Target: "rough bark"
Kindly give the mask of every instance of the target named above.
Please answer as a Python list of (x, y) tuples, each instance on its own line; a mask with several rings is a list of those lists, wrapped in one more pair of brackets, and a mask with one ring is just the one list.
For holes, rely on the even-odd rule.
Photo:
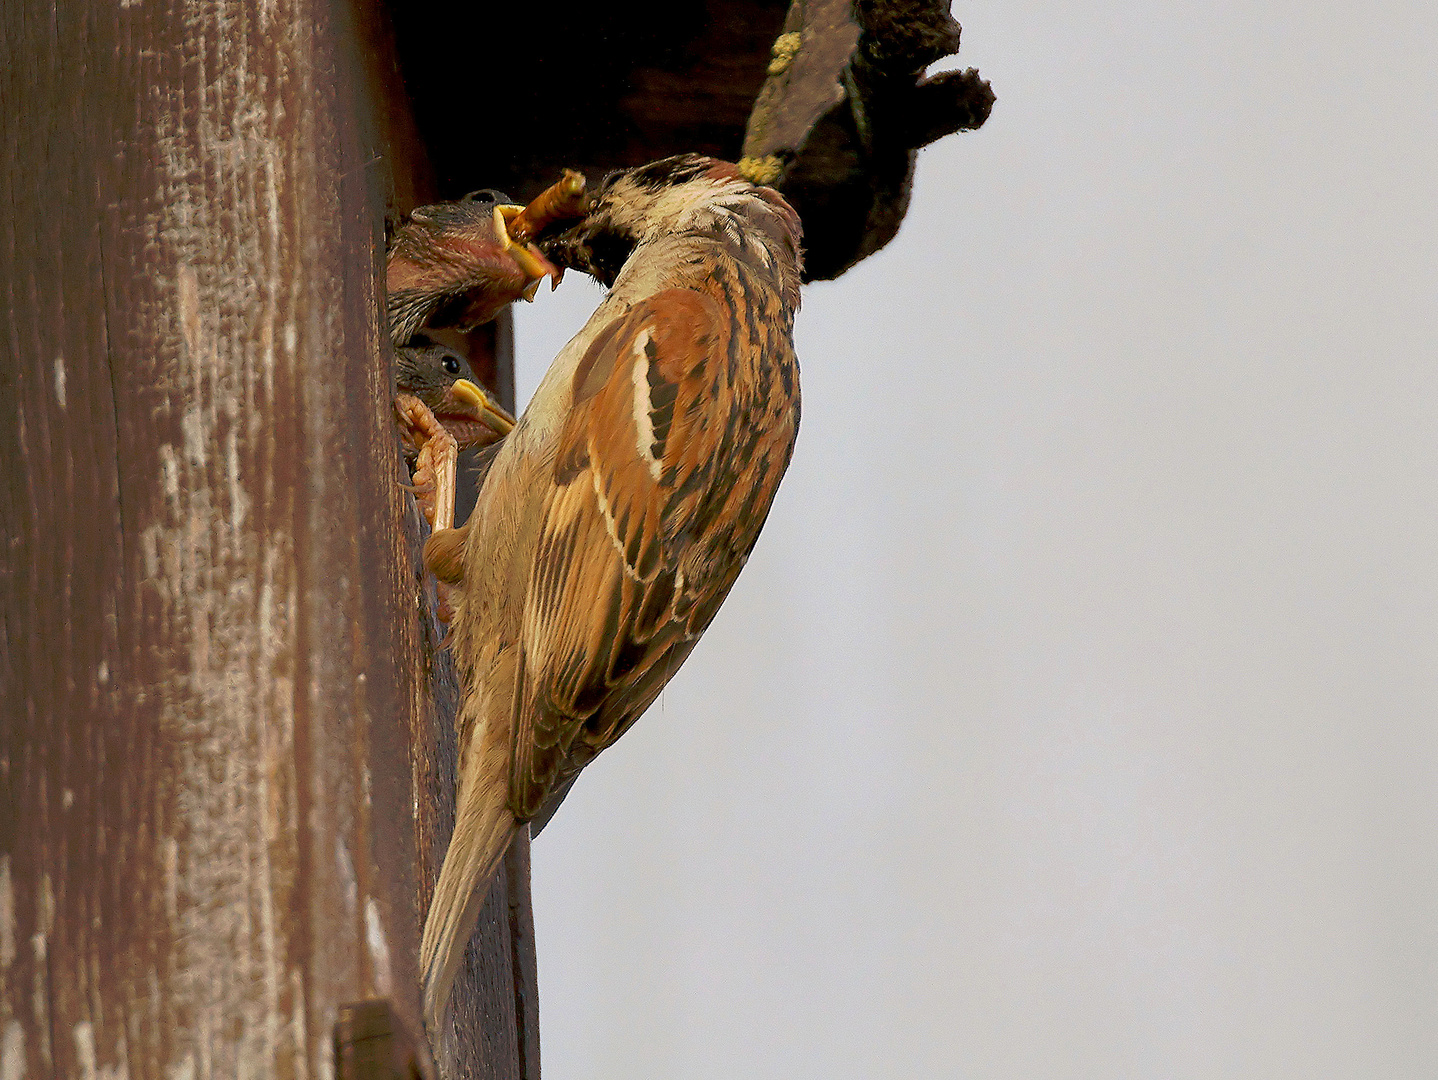
[(793, 0), (746, 131), (743, 151), (746, 170), (781, 190), (800, 214), (806, 230), (805, 280), (831, 279), (884, 246), (896, 235), (908, 208), (918, 149), (955, 131), (976, 129), (986, 121), (996, 97), (974, 69), (924, 76), (926, 67), (959, 51), (960, 28), (950, 15), (948, 0)]

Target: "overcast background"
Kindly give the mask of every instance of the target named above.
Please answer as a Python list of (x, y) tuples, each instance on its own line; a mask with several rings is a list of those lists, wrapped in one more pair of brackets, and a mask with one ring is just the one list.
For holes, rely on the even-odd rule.
[[(837, 282), (807, 288), (798, 329), (805, 408), (798, 450), (755, 555), (707, 637), (652, 711), (586, 773), (533, 853), (545, 1075), (551, 1080), (944, 1078), (1431, 1077), (1438, 1075), (1438, 421), (1438, 3), (962, 3), (963, 66), (978, 66), (999, 95), (990, 123), (922, 154), (913, 208), (897, 241)], [(519, 314), (521, 396), (599, 300), (596, 288), (572, 281)]]

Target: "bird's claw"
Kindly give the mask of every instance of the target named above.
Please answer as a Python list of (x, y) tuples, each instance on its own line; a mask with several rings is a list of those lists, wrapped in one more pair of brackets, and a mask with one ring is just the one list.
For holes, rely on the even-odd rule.
[(428, 406), (411, 394), (401, 393), (396, 396), (395, 407), (402, 423), (406, 428), (406, 439), (420, 443), (415, 468), (411, 478), (417, 502), (432, 530), (451, 527), (453, 523), (458, 453), (457, 441), (437, 420)]

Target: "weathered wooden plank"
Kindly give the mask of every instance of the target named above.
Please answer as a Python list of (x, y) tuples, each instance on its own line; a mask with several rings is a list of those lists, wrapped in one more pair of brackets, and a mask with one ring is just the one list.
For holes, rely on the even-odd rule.
[(417, 824), (416, 778), (427, 775), (421, 740), (439, 726), (414, 551), (419, 531), (400, 489), (378, 299), (384, 188), (348, 8), (322, 0), (265, 3), (5, 4), (0, 38), (0, 199), (7, 208), (0, 234), (0, 438), (4, 464), (0, 511), (6, 541), (0, 591), (0, 1075), (309, 1076), (330, 1073), (337, 1003), (388, 994), (398, 1014), (418, 1031), (415, 966), (425, 851)]
[[(528, 840), (519, 840), (494, 883), (455, 989), (449, 1027), (437, 1038), (441, 1052), (436, 1065), (441, 1075), (510, 1080), (538, 1080), (539, 1069), (537, 977), (529, 896)], [(419, 985), (411, 964), (418, 948), (418, 934), (453, 826), (457, 745), (453, 723), (459, 687), (450, 654), (438, 648), (444, 632), (423, 604), (423, 617), (414, 624), (422, 635), (411, 654), (420, 658), (422, 679), (415, 682), (408, 739), (415, 810), (412, 823), (416, 863), (393, 868), (392, 880), (410, 882), (416, 922), (406, 929), (407, 995)], [(409, 110), (409, 91), (401, 78), (386, 7), (366, 0), (357, 6), (355, 36), (370, 85), (376, 87), (375, 138), (389, 221), (396, 222), (417, 205), (437, 199), (428, 149)], [(514, 409), (513, 324), (507, 312), (492, 323), (467, 334), (440, 332), (434, 335), (464, 350), (480, 380), (510, 409)], [(509, 159), (504, 141), (492, 140), (488, 157), (480, 155), (471, 187), (487, 185)], [(474, 504), (473, 472), (465, 461), (461, 470), (457, 518), (462, 521)], [(406, 997), (402, 1007), (408, 1030), (422, 1031), (418, 1015), (407, 1012), (413, 1003)], [(425, 581), (417, 545), (410, 550), (415, 584)], [(375, 822), (376, 846), (383, 860), (385, 823)]]

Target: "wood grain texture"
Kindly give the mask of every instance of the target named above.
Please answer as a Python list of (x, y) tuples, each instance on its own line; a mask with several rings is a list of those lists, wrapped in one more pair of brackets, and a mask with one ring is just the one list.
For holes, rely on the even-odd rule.
[[(401, 491), (379, 291), (386, 196), (405, 198), (422, 163), (407, 159), (396, 182), (394, 99), (372, 92), (376, 45), (365, 14), (337, 0), (12, 3), (0, 17), (0, 463), (0, 1077), (333, 1076), (332, 1032), (340, 1003), (387, 996), (402, 1023), (419, 1032), (415, 963), (420, 920), (443, 845), (444, 800), (454, 792), (444, 744), (456, 693), (426, 602), (413, 501)], [(520, 1060), (512, 981), (494, 996), (508, 1006), (509, 1060)], [(513, 965), (506, 890), (495, 958)]]
[(742, 152), (743, 156), (757, 159), (779, 154), (786, 164), (802, 150), (812, 131), (824, 114), (845, 100), (843, 72), (858, 43), (860, 29), (852, 14), (852, 0), (793, 0), (783, 24), (783, 33), (799, 36), (800, 46), (787, 65), (770, 60), (769, 70), (747, 121)]

